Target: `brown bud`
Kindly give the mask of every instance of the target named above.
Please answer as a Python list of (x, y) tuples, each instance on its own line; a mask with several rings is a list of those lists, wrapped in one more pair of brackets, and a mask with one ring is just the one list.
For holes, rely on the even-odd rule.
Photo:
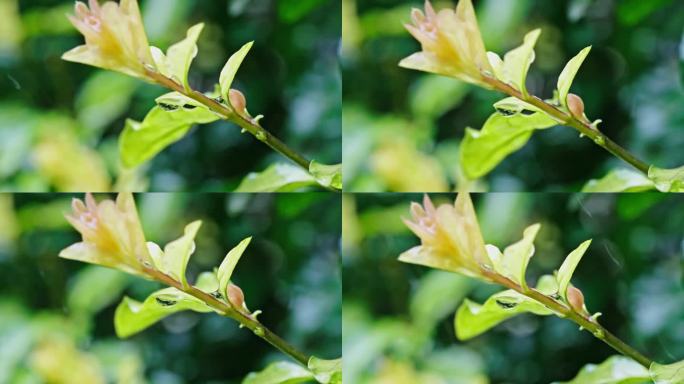
[(569, 92), (566, 99), (568, 108), (573, 117), (583, 121), (587, 119), (584, 116), (584, 103), (582, 99), (578, 96)]
[(229, 95), (230, 103), (236, 112), (243, 115), (246, 108), (247, 101), (243, 93), (239, 91), (234, 89), (230, 89)]
[(567, 295), (567, 299), (572, 309), (579, 313), (585, 313), (584, 304), (584, 297), (582, 292), (577, 288), (573, 286), (568, 286)]
[(226, 295), (229, 301), (236, 309), (241, 310), (244, 308), (244, 294), (240, 287), (231, 283), (230, 283), (226, 290)]

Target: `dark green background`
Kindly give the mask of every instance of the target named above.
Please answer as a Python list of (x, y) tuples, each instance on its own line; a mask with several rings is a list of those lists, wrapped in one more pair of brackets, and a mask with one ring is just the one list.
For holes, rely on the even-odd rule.
[[(455, 338), (453, 324), (455, 310), (465, 296), (479, 303), (502, 288), (457, 275), (399, 262), (397, 256), (420, 242), (401, 222), (400, 217), (409, 217), (409, 202), (422, 200), (421, 195), (358, 195), (353, 197), (358, 214), (355, 218), (346, 211), (349, 226), (345, 226), (345, 248), (343, 252), (344, 338), (345, 376), (354, 383), (370, 383), (388, 360), (413, 365), (420, 371), (435, 374), (443, 383), (487, 383), (517, 383), (534, 384), (570, 380), (584, 364), (599, 363), (616, 352), (587, 332), (580, 332), (575, 324), (556, 317), (518, 316), (473, 339), (463, 342)], [(527, 279), (532, 285), (540, 275), (550, 273), (559, 267), (567, 254), (585, 240), (594, 239), (573, 277), (572, 282), (584, 292), (587, 307), (592, 313), (601, 312), (600, 323), (647, 356), (661, 363), (670, 363), (684, 359), (684, 339), (680, 331), (684, 325), (684, 231), (684, 196), (656, 194), (593, 195), (508, 193), (473, 194), (485, 241), (501, 248), (521, 239), (525, 226), (538, 222), (543, 224), (535, 242), (536, 252), (529, 265)], [(431, 195), (435, 203), (453, 203), (454, 195)]]
[[(113, 327), (114, 311), (123, 294), (140, 301), (161, 285), (118, 272), (112, 272), (124, 276), (124, 282), (113, 289), (95, 285), (75, 293), (73, 285), (87, 264), (58, 258), (58, 251), (80, 239), (76, 231), (67, 226), (61, 215), (69, 210), (70, 196), (25, 194), (13, 196), (17, 231), (13, 237), (5, 226), (0, 236), (0, 316), (25, 316), (27, 320), (15, 323), (7, 319), (0, 321), (0, 333), (6, 342), (0, 345), (10, 376), (17, 380), (20, 373), (31, 372), (30, 358), (33, 342), (24, 351), (21, 335), (47, 317), (68, 320), (66, 328), (48, 328), (49, 333), (75, 334), (74, 339), (81, 349), (92, 352), (105, 343), (122, 346), (141, 356), (145, 377), (152, 383), (239, 383), (247, 373), (263, 369), (269, 362), (289, 359), (231, 320), (216, 315), (185, 312), (172, 316), (124, 342), (116, 340)], [(254, 237), (238, 265), (232, 280), (242, 288), (249, 308), (264, 310), (259, 318), (264, 324), (306, 353), (326, 358), (338, 358), (341, 353), (341, 279), (339, 265), (340, 217), (340, 198), (326, 193), (259, 195), (239, 194), (145, 194), (136, 197), (147, 239), (162, 245), (182, 235), (183, 225), (200, 218), (204, 221), (196, 239), (197, 247), (188, 267), (188, 280), (193, 282), (198, 273), (218, 266), (228, 251), (246, 236)], [(87, 313), (71, 305), (71, 296), (88, 294), (105, 299), (103, 308)], [(3, 220), (9, 223), (13, 217), (3, 212)]]

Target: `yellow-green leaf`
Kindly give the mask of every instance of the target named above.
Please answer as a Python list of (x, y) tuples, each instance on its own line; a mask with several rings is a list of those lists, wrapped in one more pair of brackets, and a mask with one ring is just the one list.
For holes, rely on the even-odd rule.
[(557, 273), (557, 278), (559, 289), (559, 294), (566, 299), (567, 291), (571, 278), (578, 264), (591, 243), (591, 239), (581, 244), (567, 256)]
[(322, 164), (312, 160), (309, 166), (309, 171), (320, 185), (338, 190), (342, 190), (342, 164), (328, 165)]
[(504, 250), (503, 254), (498, 262), (493, 260), (496, 270), (501, 274), (508, 277), (515, 282), (519, 284), (524, 288), (527, 288), (525, 277), (526, 270), (530, 259), (533, 255), (535, 249), (533, 243), (540, 228), (540, 224), (535, 224), (524, 229), (523, 239), (509, 246)]
[(251, 241), (251, 237), (247, 237), (241, 241), (238, 245), (231, 249), (226, 256), (219, 267), (217, 274), (219, 285), (219, 291), (222, 295), (226, 295), (226, 289), (230, 281), (233, 272), (240, 258)]
[(657, 189), (662, 192), (684, 192), (684, 166), (671, 169), (662, 169), (651, 165), (648, 172), (648, 177), (654, 182)]
[(506, 290), (495, 294), (490, 297), (481, 305), (466, 299), (459, 308), (456, 314), (454, 324), (457, 338), (461, 340), (466, 340), (478, 336), (502, 322), (516, 315), (529, 312), (539, 315), (551, 315), (553, 312), (541, 304), (513, 290)]
[(308, 368), (314, 375), (317, 381), (322, 384), (342, 384), (342, 358), (331, 360), (320, 359), (312, 355), (308, 362)]
[(263, 370), (259, 372), (253, 372), (246, 376), (242, 383), (243, 384), (293, 384), (309, 382), (314, 379), (313, 374), (304, 368), (297, 364), (288, 362), (277, 362), (272, 363)]
[(313, 186), (318, 184), (316, 180), (306, 171), (292, 164), (281, 163), (277, 163), (270, 166), (265, 170), (261, 172), (248, 174), (242, 181), (234, 192), (292, 192), (307, 187)]
[(156, 244), (150, 242), (148, 245), (156, 269), (171, 277), (177, 281), (181, 282), (184, 287), (188, 287), (187, 279), (185, 275), (187, 265), (191, 256), (195, 249), (195, 244), (194, 239), (202, 223), (199, 220), (186, 225), (183, 236), (167, 244), (162, 252)]
[(649, 381), (649, 373), (644, 367), (635, 361), (627, 357), (621, 356), (611, 356), (599, 365), (593, 364), (589, 364), (583, 367), (574, 379), (567, 382), (555, 384), (595, 384), (599, 383), (604, 384), (641, 384)]
[(557, 82), (557, 88), (560, 101), (563, 106), (566, 106), (566, 99), (577, 72), (590, 51), (592, 47), (588, 46), (583, 49), (567, 63), (560, 75)]
[(221, 72), (219, 82), (222, 96), (226, 102), (229, 102), (229, 92), (236, 74), (244, 59), (253, 45), (253, 41), (252, 41), (245, 44), (236, 52), (230, 57)]
[(152, 47), (151, 51), (158, 70), (164, 75), (174, 79), (184, 86), (185, 90), (190, 90), (188, 79), (188, 75), (191, 64), (198, 52), (197, 41), (204, 27), (204, 23), (199, 23), (188, 29), (185, 39), (173, 45), (167, 51), (166, 56), (157, 47)]
[(116, 310), (114, 319), (115, 331), (120, 338), (126, 338), (147, 328), (165, 317), (177, 312), (186, 310), (190, 310), (204, 313), (213, 311), (213, 309), (200, 300), (181, 291), (175, 288), (166, 288), (153, 293), (145, 299), (142, 303), (125, 296)]
[(654, 189), (654, 183), (641, 173), (627, 169), (617, 169), (610, 172), (602, 178), (597, 180), (591, 180), (584, 185), (582, 192), (588, 193), (603, 192), (640, 192)]
[(523, 93), (523, 95), (527, 95), (526, 84), (525, 86), (527, 74), (532, 63), (535, 59), (534, 47), (541, 32), (541, 29), (536, 29), (526, 34), (523, 44), (505, 54), (503, 61), (495, 54), (490, 52), (488, 55), (489, 60), (494, 70), (496, 76), (500, 80), (510, 84)]
[(657, 363), (652, 363), (649, 370), (650, 372), (650, 378), (653, 380), (654, 384), (679, 384), (684, 383), (684, 360), (675, 363), (666, 365), (662, 365)]

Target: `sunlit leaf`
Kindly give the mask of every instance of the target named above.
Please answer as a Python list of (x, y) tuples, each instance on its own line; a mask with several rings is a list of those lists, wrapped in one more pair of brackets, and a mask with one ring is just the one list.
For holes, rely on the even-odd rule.
[(185, 275), (186, 268), (190, 258), (195, 249), (195, 244), (194, 239), (202, 223), (199, 220), (186, 225), (183, 236), (167, 244), (162, 252), (156, 244), (152, 243), (148, 243), (148, 247), (156, 268), (160, 271), (180, 282), (184, 287), (188, 287), (187, 279)]
[(544, 113), (525, 109), (518, 112), (507, 110), (500, 110), (489, 117), (480, 131), (467, 128), (465, 137), (461, 144), (460, 151), (461, 165), (467, 177), (471, 179), (475, 179), (484, 176), (499, 164), (505, 158), (525, 145), (535, 130), (548, 128), (557, 125), (556, 121)]
[(654, 182), (657, 189), (662, 192), (684, 192), (684, 166), (678, 168), (668, 169), (662, 169), (651, 165), (648, 172), (648, 177)]
[(277, 163), (270, 166), (265, 170), (261, 172), (248, 174), (242, 181), (234, 192), (289, 192), (298, 190), (302, 188), (313, 186), (318, 184), (316, 180), (306, 171), (294, 165), (283, 163)]
[(591, 45), (582, 50), (566, 64), (557, 81), (557, 88), (560, 101), (563, 106), (566, 106), (566, 99), (577, 72), (591, 49)]
[(221, 94), (224, 100), (229, 100), (229, 92), (236, 74), (244, 59), (253, 45), (253, 41), (245, 44), (236, 52), (230, 57), (221, 72), (219, 82), (220, 84)]
[(263, 370), (259, 372), (253, 372), (246, 376), (242, 383), (243, 384), (293, 384), (309, 382), (314, 379), (313, 374), (304, 368), (297, 364), (288, 362), (277, 362), (272, 363)]
[(141, 123), (129, 119), (119, 139), (120, 156), (124, 166), (131, 168), (135, 167), (150, 159), (170, 145), (181, 139), (188, 131), (193, 124), (205, 124), (218, 120), (219, 116), (204, 108), (191, 106), (178, 108), (174, 106), (166, 110), (161, 106), (155, 106)]
[(342, 164), (328, 165), (322, 164), (312, 160), (309, 166), (309, 171), (320, 185), (338, 190), (342, 190)]
[(536, 287), (537, 290), (548, 296), (552, 296), (558, 293), (558, 282), (555, 276), (551, 275), (542, 275), (538, 280)]
[(225, 296), (226, 288), (229, 283), (233, 272), (240, 258), (251, 241), (252, 237), (247, 237), (241, 241), (238, 245), (231, 249), (226, 256), (219, 267), (217, 274), (219, 285), (219, 292)]
[(527, 96), (526, 84), (526, 79), (530, 66), (535, 59), (534, 47), (541, 32), (541, 29), (536, 29), (526, 34), (523, 44), (505, 54), (502, 61), (497, 54), (488, 53), (489, 60), (494, 70), (496, 76), (501, 80), (512, 85)]
[(185, 39), (173, 45), (167, 51), (166, 56), (157, 47), (152, 47), (151, 51), (157, 67), (163, 75), (174, 79), (184, 86), (185, 90), (191, 90), (188, 81), (188, 75), (191, 64), (198, 52), (197, 41), (204, 27), (204, 23), (199, 23), (188, 29)]
[(584, 185), (582, 192), (588, 193), (603, 192), (639, 192), (654, 189), (654, 183), (641, 173), (639, 172), (626, 169), (617, 169), (610, 172), (602, 178), (597, 180), (591, 180)]
[(314, 356), (309, 359), (308, 366), (309, 370), (314, 374), (317, 381), (323, 384), (342, 384), (342, 358), (331, 360), (320, 359)]
[(513, 290), (506, 290), (495, 294), (490, 297), (481, 305), (466, 299), (459, 308), (456, 314), (454, 324), (457, 338), (461, 340), (467, 340), (483, 333), (502, 322), (516, 315), (529, 312), (539, 315), (551, 315), (553, 312), (541, 304)]
[[(523, 288), (527, 288), (527, 284), (525, 278), (525, 273), (530, 259), (533, 255), (535, 249), (533, 243), (536, 236), (540, 228), (540, 224), (535, 224), (524, 229), (523, 239), (507, 247), (499, 259), (492, 259), (496, 270), (501, 274), (520, 284)], [(491, 260), (492, 253), (488, 252)]]
[(671, 364), (663, 365), (656, 363), (652, 363), (649, 370), (650, 372), (650, 377), (655, 384), (679, 384), (684, 383), (684, 360)]
[(622, 356), (611, 356), (599, 365), (593, 364), (589, 364), (583, 367), (574, 379), (566, 382), (555, 384), (594, 384), (598, 383), (605, 384), (641, 384), (649, 381), (649, 375), (647, 369), (632, 359)]
[(115, 314), (114, 323), (116, 332), (119, 337), (124, 338), (128, 337), (145, 329), (164, 318), (174, 313), (186, 310), (190, 310), (204, 313), (213, 311), (213, 309), (200, 300), (181, 291), (175, 288), (166, 288), (153, 293), (141, 303), (125, 296), (117, 308)]
[(578, 264), (591, 243), (591, 239), (581, 244), (567, 256), (558, 271), (557, 278), (559, 289), (559, 294), (566, 298), (567, 290), (572, 276)]

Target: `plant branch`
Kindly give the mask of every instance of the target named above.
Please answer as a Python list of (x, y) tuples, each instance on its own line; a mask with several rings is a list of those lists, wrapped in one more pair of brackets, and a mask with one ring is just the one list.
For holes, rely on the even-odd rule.
[(147, 77), (160, 85), (189, 97), (204, 105), (227, 120), (236, 124), (251, 134), (277, 152), (286, 157), (300, 167), (309, 172), (310, 161), (259, 125), (258, 121), (253, 119), (249, 119), (239, 113), (235, 113), (232, 109), (198, 91), (192, 90), (186, 90), (184, 86), (173, 80), (155, 71), (145, 68)]
[(630, 346), (606, 329), (594, 319), (590, 319), (586, 315), (577, 312), (564, 303), (533, 288), (524, 289), (522, 286), (503, 276), (490, 270), (482, 268), (482, 274), (493, 282), (518, 292), (536, 301), (541, 303), (551, 310), (557, 313), (562, 317), (569, 319), (590, 332), (596, 337), (601, 340), (620, 353), (631, 358), (647, 368), (651, 365), (652, 361)]
[(159, 282), (173, 287), (202, 301), (217, 311), (223, 316), (228, 317), (239, 322), (243, 326), (249, 329), (256, 335), (261, 338), (305, 367), (307, 367), (310, 356), (300, 351), (252, 317), (248, 314), (243, 313), (240, 309), (234, 308), (232, 304), (219, 299), (189, 284), (188, 287), (183, 287), (181, 283), (161, 272), (152, 268), (143, 267), (148, 276)]
[(577, 130), (583, 135), (588, 137), (598, 145), (602, 147), (615, 156), (626, 162), (644, 174), (648, 176), (649, 165), (613, 141), (604, 134), (587, 122), (579, 119), (551, 104), (535, 96), (529, 95), (525, 95), (511, 86), (495, 78), (489, 76), (483, 75), (484, 82), (496, 90), (533, 105), (564, 124)]

